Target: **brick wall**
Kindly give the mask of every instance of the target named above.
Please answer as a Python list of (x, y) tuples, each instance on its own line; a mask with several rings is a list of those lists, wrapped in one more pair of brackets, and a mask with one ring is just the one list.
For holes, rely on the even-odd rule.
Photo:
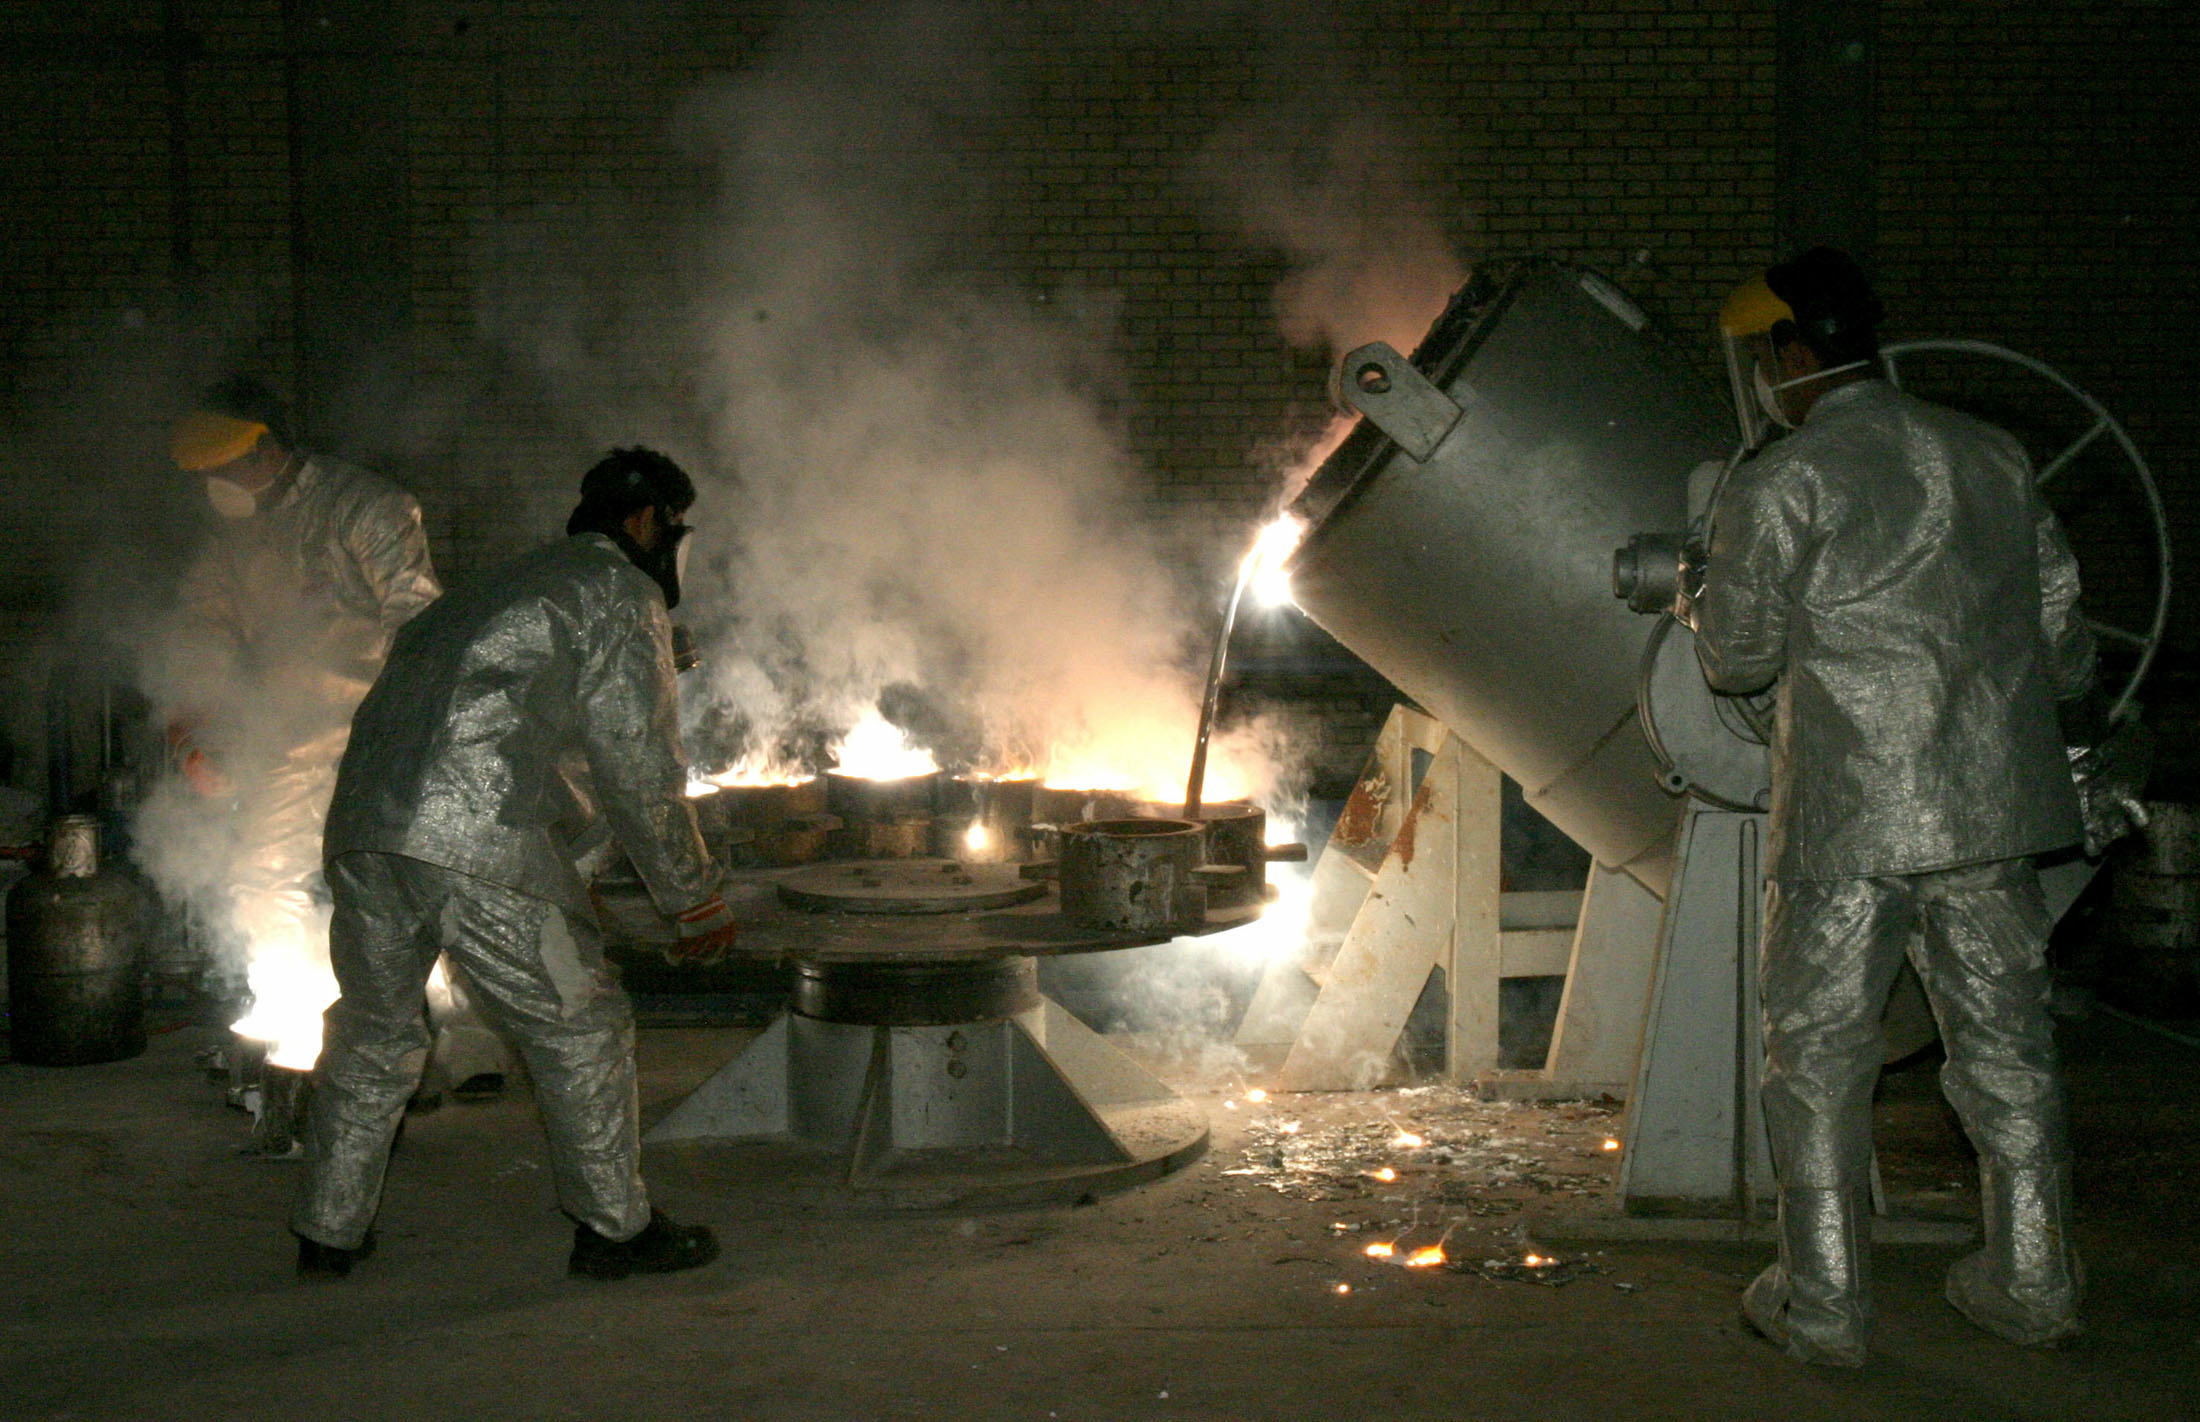
[[(1772, 253), (1773, 7), (1769, 0), (1395, 0), (1296, 8), (999, 4), (957, 52), (896, 77), (897, 98), (925, 116), (900, 136), (914, 159), (947, 146), (982, 218), (954, 247), (971, 280), (1038, 299), (1074, 290), (1115, 293), (1120, 422), (1143, 469), (1142, 505), (1176, 529), (1186, 562), (1218, 561), (1276, 489), (1276, 451), (1321, 425), (1329, 351), (1292, 348), (1278, 333), (1272, 296), (1291, 264), (1277, 240), (1248, 238), (1199, 176), (1217, 132), (1266, 125), (1318, 169), (1324, 132), (1357, 125), (1414, 184), (1444, 241), (1463, 254), (1547, 250), (1610, 270), (1709, 361), (1707, 316), (1729, 283)], [(0, 645), (13, 668), (75, 587), (85, 546), (111, 543), (148, 583), (197, 511), (158, 459), (167, 402), (225, 363), (291, 373), (281, 0), (184, 0), (180, 104), (173, 104), (159, 2), (73, 6), (0, 5), (8, 83), (0, 97), (0, 262), (0, 468), (19, 495), (0, 518)], [(678, 288), (680, 235), (712, 199), (713, 165), (680, 137), (684, 104), (715, 79), (759, 69), (845, 6), (455, 0), (409, 6), (406, 56), (415, 378), (374, 458), (420, 491), (445, 571), (462, 577), (552, 525), (586, 456), (620, 434), (683, 441), (698, 393), (672, 368), (632, 389), (633, 432), (576, 412), (534, 355), (484, 337), (484, 311), (582, 272), (653, 298)], [(2194, 535), (2192, 181), (2166, 161), (2177, 99), (2195, 56), (2188, 8), (2134, 0), (2082, 8), (2050, 0), (1886, 0), (1882, 12), (1879, 272), (1902, 331), (1987, 335), (2049, 358), (2113, 405), (2157, 462), (2179, 526)], [(189, 173), (189, 289), (180, 285), (172, 176), (179, 145)], [(2109, 586), (2141, 579), (2105, 518), (2090, 542)], [(632, 328), (570, 331), (569, 359), (583, 367)], [(1363, 687), (1334, 689), (1339, 713), (1363, 712)]]
[[(2200, 271), (2192, 238), (2200, 188), (2176, 153), (2192, 142), (2191, 77), (2200, 67), (2200, 10), (2160, 0), (2120, 0), (2080, 6), (2037, 0), (1883, 0), (1880, 25), (1878, 278), (1901, 335), (1984, 337), (2045, 360), (2117, 414), (2154, 470), (2187, 565), (2200, 554), (2200, 410), (2191, 396), (2200, 368), (2189, 333), (2200, 318)], [(2105, 439), (2050, 488), (2086, 569), (2089, 612), (2124, 627), (2144, 627), (2156, 585), (2151, 548), (2123, 460)], [(2038, 382), (2017, 378), (1991, 390), (1988, 409), (2043, 450), (2064, 449), (2091, 424), (2091, 414)], [(2172, 608), (2173, 663), (2194, 655), (2200, 608), (2190, 596)]]

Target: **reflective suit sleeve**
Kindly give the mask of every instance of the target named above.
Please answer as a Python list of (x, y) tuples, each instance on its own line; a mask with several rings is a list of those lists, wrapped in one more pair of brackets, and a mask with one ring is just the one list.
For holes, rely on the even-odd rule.
[(378, 500), (368, 506), (343, 532), (346, 549), (373, 593), (383, 626), (394, 631), (441, 595), (441, 588), (434, 574), (419, 505), (407, 495)]
[(2079, 609), (2080, 581), (2077, 564), (2058, 520), (2042, 501), (2037, 508), (2037, 536), (2041, 597), (2041, 628), (2048, 654), (2047, 670), (2058, 702), (2070, 702), (2089, 694), (2096, 678), (2096, 647), (2094, 638)]
[(716, 890), (716, 871), (685, 797), (686, 769), (678, 738), (678, 714), (670, 645), (670, 621), (661, 606), (652, 603), (638, 619), (627, 606), (613, 608), (618, 625), (604, 629), (603, 642), (585, 652), (578, 681), (583, 744), (600, 807), (660, 910), (670, 917), (707, 899)]
[(1760, 691), (1778, 677), (1786, 667), (1792, 580), (1800, 564), (1804, 520), (1792, 505), (1791, 482), (1774, 477), (1776, 469), (1743, 467), (1734, 476), (1713, 512), (1709, 555), (1702, 591), (1695, 603), (1698, 658), (1710, 686), (1729, 695)]

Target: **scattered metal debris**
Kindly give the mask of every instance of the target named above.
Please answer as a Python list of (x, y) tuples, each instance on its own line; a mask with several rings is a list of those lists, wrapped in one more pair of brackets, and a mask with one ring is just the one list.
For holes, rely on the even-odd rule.
[(1569, 1260), (1550, 1255), (1530, 1254), (1521, 1259), (1495, 1258), (1450, 1261), (1446, 1266), (1451, 1272), (1468, 1273), (1495, 1281), (1524, 1282), (1553, 1287), (1563, 1286), (1581, 1277), (1603, 1273), (1601, 1266), (1584, 1259)]
[(1598, 1196), (1609, 1190), (1615, 1155), (1605, 1148), (1616, 1108), (1599, 1102), (1527, 1103), (1478, 1100), (1469, 1090), (1434, 1085), (1369, 1095), (1295, 1098), (1291, 1104), (1296, 1116), (1265, 1115), (1248, 1123), (1240, 1162), (1222, 1172), (1304, 1200), (1409, 1199), (1434, 1207), (1432, 1213), (1453, 1217), (1511, 1214), (1539, 1196)]

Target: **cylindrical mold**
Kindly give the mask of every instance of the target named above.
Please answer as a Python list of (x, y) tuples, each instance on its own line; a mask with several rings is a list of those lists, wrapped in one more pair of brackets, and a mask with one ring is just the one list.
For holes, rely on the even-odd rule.
[(953, 778), (940, 783), (940, 811), (933, 825), (933, 855), (969, 863), (1006, 863), (1030, 858), (1036, 780)]
[(1611, 596), (1612, 553), (1637, 533), (1685, 526), (1687, 476), (1700, 462), (1726, 458), (1735, 443), (1730, 414), (1712, 390), (1658, 337), (1626, 297), (1596, 275), (1552, 261), (1526, 262), (1501, 283), (1471, 284), (1454, 298), (1403, 372), (1379, 370), (1356, 353), (1342, 381), (1366, 413), (1293, 507), (1311, 529), (1289, 565), (1294, 602), (1321, 626), (1523, 786), (1527, 801), (1595, 856), (1664, 891), (1681, 805), (1667, 790), (1635, 716), (1638, 671), (1651, 623)]
[(123, 875), (99, 872), (96, 817), (69, 815), (56, 823), (47, 864), (13, 887), (6, 903), (11, 1045), (15, 1061), (43, 1065), (86, 1064), (132, 1058), (145, 1050), (140, 894)]
[(941, 777), (938, 772), (888, 779), (865, 778), (834, 771), (825, 776), (828, 808), (842, 823), (832, 833), (827, 846), (835, 857), (867, 859), (923, 857), (931, 850), (934, 807)]
[(897, 820), (851, 824), (834, 834), (834, 847), (841, 857), (864, 859), (906, 859), (926, 856), (931, 851), (935, 821), (931, 816), (909, 816)]
[(838, 823), (827, 815), (826, 785), (822, 776), (798, 782), (762, 785), (731, 785), (722, 788), (717, 797), (729, 827), (752, 831), (751, 852), (762, 863), (781, 867), (809, 862), (823, 852), (830, 830)]
[(1175, 819), (1113, 819), (1063, 825), (1060, 836), (1060, 888), (1062, 912), (1080, 925), (1101, 930), (1155, 934), (1196, 932), (1204, 923), (1207, 891), (1193, 873), (1204, 863), (1205, 828), (1194, 822)]
[(2129, 847), (2120, 849), (2112, 874), (2108, 929), (2115, 946), (2109, 958), (2109, 976), (2118, 995), (2145, 1004), (2150, 1011), (2180, 1014), (2200, 1005), (2200, 809), (2188, 804), (2156, 802), (2147, 805), (2151, 822)]
[(1041, 785), (1035, 790), (1033, 816), (1035, 823), (1059, 825), (1085, 821), (1131, 817), (1140, 813), (1142, 802), (1131, 790), (1085, 789)]
[(1206, 863), (1213, 865), (1238, 866), (1245, 872), (1225, 891), (1209, 886), (1210, 903), (1234, 904), (1257, 901), (1265, 896), (1268, 860), (1265, 811), (1249, 802), (1228, 802), (1201, 806), (1199, 818), (1207, 830)]
[(252, 1134), (252, 1153), (273, 1158), (292, 1158), (303, 1152), (312, 1094), (312, 1072), (263, 1063)]
[(936, 792), (941, 778), (938, 772), (890, 779), (874, 779), (831, 771), (825, 776), (828, 810), (852, 825), (893, 822), (914, 817), (929, 817), (934, 813)]
[[(1207, 904), (1211, 908), (1228, 907), (1265, 898), (1268, 860), (1265, 811), (1246, 800), (1202, 804), (1197, 818), (1206, 831), (1205, 864), (1238, 867), (1245, 871), (1228, 884), (1209, 884)], [(1160, 818), (1181, 819), (1183, 805), (1143, 801), (1139, 813)]]
[(693, 800), (701, 830), (713, 849), (737, 864), (785, 865), (806, 862), (822, 848), (823, 834), (812, 822), (826, 811), (826, 792), (822, 777), (800, 782), (726, 785)]

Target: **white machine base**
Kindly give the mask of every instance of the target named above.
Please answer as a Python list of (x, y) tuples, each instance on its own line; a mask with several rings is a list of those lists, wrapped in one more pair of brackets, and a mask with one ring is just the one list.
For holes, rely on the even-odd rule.
[(1164, 1176), (1197, 1159), (1206, 1149), (1209, 1126), (1199, 1110), (1053, 1001), (1005, 1019), (934, 1026), (881, 1026), (828, 1022), (784, 1012), (741, 1053), (667, 1115), (644, 1137), (648, 1143), (778, 1141), (809, 1146), (845, 1163), (844, 1184), (883, 1202), (912, 1208), (1068, 1198), (1120, 1189)]

